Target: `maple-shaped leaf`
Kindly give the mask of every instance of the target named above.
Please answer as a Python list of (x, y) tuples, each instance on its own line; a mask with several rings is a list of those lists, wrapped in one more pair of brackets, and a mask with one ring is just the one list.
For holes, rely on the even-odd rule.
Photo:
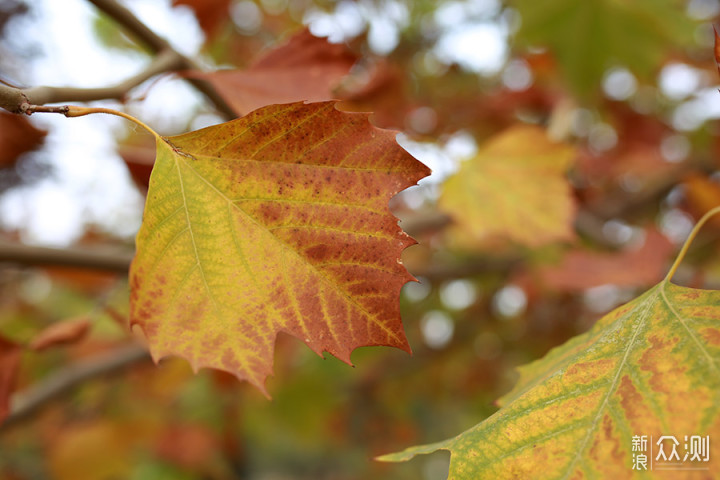
[(521, 20), (516, 39), (519, 45), (531, 47), (547, 47), (553, 53), (564, 76), (573, 90), (584, 97), (599, 92), (603, 76), (608, 68), (620, 65), (643, 77), (652, 75), (673, 50), (680, 52), (684, 48), (693, 44), (693, 37), (697, 24), (689, 19), (684, 10), (684, 3), (673, 0), (642, 0), (628, 1), (606, 0), (581, 1), (573, 0), (513, 0), (509, 3), (519, 11)]
[[(550, 352), (543, 358), (520, 369), (520, 378), (515, 388), (498, 402), (502, 408), (483, 422), (452, 439), (380, 457), (387, 461), (404, 461), (418, 454), (448, 449), (451, 453), (450, 479), (517, 478), (550, 479), (590, 478), (651, 478), (697, 478), (716, 478), (720, 473), (720, 462), (690, 461), (671, 471), (641, 472), (633, 469), (635, 455), (644, 454), (650, 460), (648, 447), (643, 451), (633, 450), (633, 436), (644, 437), (659, 453), (657, 442), (663, 436), (672, 436), (680, 443), (693, 436), (716, 438), (720, 432), (720, 292), (687, 288), (670, 283), (669, 276), (636, 299), (611, 312), (597, 322), (592, 329)], [(720, 452), (711, 440), (707, 454), (714, 460)], [(671, 453), (666, 444), (665, 458)]]
[(575, 205), (565, 173), (574, 157), (574, 150), (567, 145), (551, 142), (542, 128), (527, 125), (513, 127), (492, 138), (475, 156), (461, 164), (459, 171), (445, 182), (438, 204), (441, 209), (451, 216), (464, 237), (480, 243), (500, 238), (511, 240), (520, 244), (535, 247), (548, 243), (573, 238), (572, 224), (575, 211)]
[(0, 336), (0, 424), (6, 418), (10, 410), (10, 397), (14, 389), (20, 362), (21, 350), (20, 346)]
[(402, 232), (388, 207), (388, 199), (430, 172), (395, 143), (395, 133), (372, 127), (365, 114), (339, 112), (333, 102), (268, 106), (237, 120), (171, 138), (158, 137), (156, 162), (150, 181), (143, 223), (137, 238), (137, 253), (131, 267), (131, 323), (143, 329), (155, 360), (173, 353), (188, 359), (194, 368), (212, 367), (233, 373), (265, 392), (264, 381), (272, 371), (273, 346), (278, 332), (286, 332), (305, 341), (316, 353), (327, 351), (349, 364), (354, 347), (385, 344), (409, 351), (400, 317), (398, 299), (401, 286), (412, 279), (400, 262), (401, 250), (415, 242)]
[(187, 75), (209, 81), (234, 110), (242, 115), (265, 105), (303, 101), (325, 101), (335, 99), (333, 90), (358, 59), (344, 44), (330, 44), (326, 39), (313, 36), (308, 30), (304, 29), (292, 37), (284, 44), (269, 51), (256, 60), (247, 70), (222, 70), (210, 73), (192, 72)]

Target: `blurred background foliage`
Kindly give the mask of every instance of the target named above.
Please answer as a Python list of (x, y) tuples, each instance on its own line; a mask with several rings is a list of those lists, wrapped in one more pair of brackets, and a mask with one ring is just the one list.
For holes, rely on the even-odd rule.
[[(718, 163), (718, 77), (713, 57), (713, 23), (720, 13), (719, 0), (547, 0), (358, 0), (182, 0), (168, 1), (130, 0), (124, 3), (182, 53), (195, 57), (207, 68), (248, 68), (257, 56), (303, 27), (335, 43), (344, 43), (359, 60), (335, 90), (345, 108), (373, 112), (372, 121), (378, 126), (400, 130), (399, 142), (434, 170), (433, 177), (393, 199), (390, 206), (419, 244), (406, 250), (403, 261), (421, 283), (407, 284), (401, 295), (403, 319), (414, 356), (385, 348), (363, 348), (353, 354), (354, 369), (330, 357), (321, 359), (294, 339), (279, 338), (270, 403), (250, 386), (210, 370), (194, 375), (182, 360), (168, 360), (155, 367), (146, 359), (111, 375), (88, 381), (28, 417), (0, 427), (0, 479), (127, 479), (442, 479), (449, 459), (438, 454), (395, 466), (372, 462), (375, 455), (456, 435), (495, 412), (493, 401), (513, 386), (514, 369), (591, 326), (598, 317), (661, 279), (677, 247), (698, 217), (720, 202)], [(129, 249), (141, 218), (144, 178), (152, 163), (153, 148), (146, 135), (115, 119), (18, 118), (4, 113), (0, 115), (0, 240), (22, 244)], [(132, 341), (126, 328), (127, 286), (122, 275), (64, 267), (26, 267), (9, 259), (0, 263), (0, 335), (22, 345), (30, 344), (45, 327), (70, 319), (88, 321), (90, 330), (62, 346), (22, 353), (18, 391), (54, 377), (62, 369)], [(102, 86), (119, 82), (149, 63), (149, 53), (112, 20), (81, 0), (63, 2), (4, 0), (0, 2), (0, 78), (14, 85)], [(475, 216), (472, 201), (490, 211), (501, 202), (479, 185), (452, 192), (445, 181), (466, 165), (507, 166), (507, 157), (490, 158), (484, 145), (502, 131), (519, 124), (531, 124), (572, 147), (571, 161), (556, 176), (567, 186), (562, 200), (546, 194), (546, 179), (517, 167), (506, 182), (538, 193), (517, 208), (535, 218), (561, 201), (571, 206), (564, 232), (539, 243), (522, 241), (502, 231), (479, 237), (472, 232), (487, 219)], [(127, 110), (168, 135), (220, 122), (222, 118), (177, 75), (147, 81), (129, 93), (123, 106), (111, 100), (103, 104)], [(675, 282), (708, 289), (720, 287), (716, 223), (704, 231)], [(513, 158), (532, 158), (540, 147), (519, 138)], [(468, 211), (443, 209), (440, 198), (463, 194)]]

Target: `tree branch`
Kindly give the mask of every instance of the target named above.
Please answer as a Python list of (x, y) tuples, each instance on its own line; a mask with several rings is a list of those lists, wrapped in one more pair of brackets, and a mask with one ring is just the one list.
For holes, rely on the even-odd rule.
[[(16, 88), (0, 83), (0, 107), (13, 113), (26, 113), (24, 105), (43, 105), (50, 103), (83, 102), (108, 99), (123, 100), (131, 89), (158, 74), (182, 70), (201, 69), (195, 62), (174, 50), (166, 40), (156, 34), (136, 18), (130, 11), (113, 0), (88, 0), (111, 17), (149, 47), (152, 52), (156, 54), (152, 61), (144, 70), (114, 86), (99, 88), (52, 87), (44, 86), (25, 89)], [(237, 114), (208, 82), (196, 79), (185, 79), (208, 98), (226, 119), (236, 118)]]
[(142, 42), (154, 53), (158, 53), (162, 51), (171, 49), (170, 44), (163, 38), (156, 34), (133, 14), (130, 10), (113, 0), (87, 0), (91, 3), (99, 10), (103, 12)]
[(130, 344), (109, 352), (76, 363), (60, 369), (44, 380), (22, 392), (13, 395), (10, 414), (0, 426), (0, 431), (7, 429), (12, 425), (31, 416), (47, 404), (69, 392), (74, 388), (83, 383), (98, 378), (104, 378), (111, 374), (115, 373), (132, 364), (150, 360), (150, 356), (143, 346), (136, 344)]
[(75, 267), (109, 271), (127, 274), (134, 252), (130, 251), (111, 248), (76, 248), (58, 249), (30, 246), (0, 240), (0, 262), (9, 262), (27, 265), (50, 265)]
[(30, 88), (22, 91), (29, 103), (37, 105), (43, 105), (49, 103), (84, 102), (107, 99), (123, 100), (130, 90), (152, 77), (159, 74), (183, 68), (183, 58), (171, 48), (160, 52), (144, 70), (116, 85), (111, 87), (95, 88), (51, 87), (46, 86)]
[[(169, 43), (163, 38), (156, 34), (142, 22), (129, 10), (114, 0), (87, 0), (97, 8), (109, 16), (147, 46), (156, 54), (165, 51), (172, 51), (178, 56), (179, 62), (178, 70), (202, 70), (197, 63), (173, 50)], [(196, 79), (185, 79), (199, 91), (203, 93), (227, 119), (237, 118), (237, 114), (208, 82)]]

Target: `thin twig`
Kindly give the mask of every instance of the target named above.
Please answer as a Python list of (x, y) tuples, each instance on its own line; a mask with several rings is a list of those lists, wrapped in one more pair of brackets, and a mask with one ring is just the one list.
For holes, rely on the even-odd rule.
[[(147, 46), (155, 53), (166, 51), (173, 51), (179, 57), (179, 65), (178, 70), (201, 70), (196, 62), (174, 51), (166, 40), (156, 34), (142, 22), (129, 10), (114, 0), (87, 0), (109, 16)], [(188, 78), (187, 81), (206, 96), (227, 119), (237, 118), (237, 114), (218, 93), (211, 84), (206, 81)]]
[(22, 90), (28, 102), (37, 105), (43, 105), (49, 103), (82, 102), (110, 99), (124, 100), (130, 90), (156, 75), (184, 68), (182, 57), (171, 48), (160, 52), (144, 70), (116, 85), (108, 87), (94, 88), (54, 87), (43, 86)]
[(131, 344), (62, 368), (44, 380), (24, 391), (16, 394), (12, 398), (10, 414), (0, 426), (0, 431), (7, 429), (12, 425), (35, 414), (38, 410), (67, 393), (79, 385), (97, 378), (104, 378), (133, 364), (150, 360), (150, 356), (145, 348), (137, 344)]

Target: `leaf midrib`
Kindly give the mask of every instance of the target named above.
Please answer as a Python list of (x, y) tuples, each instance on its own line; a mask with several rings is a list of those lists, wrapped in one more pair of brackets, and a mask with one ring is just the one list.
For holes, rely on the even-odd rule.
[[(282, 247), (282, 251), (289, 251), (315, 272), (331, 289), (339, 294), (359, 310), (364, 313), (366, 317), (378, 326), (390, 337), (402, 344), (401, 339), (391, 330), (345, 292), (337, 287), (334, 282), (327, 278), (323, 272), (307, 261), (292, 248), (272, 233), (266, 226), (259, 222), (237, 205), (220, 190), (200, 174), (185, 158), (186, 157), (198, 160), (195, 156), (180, 151), (168, 141), (163, 139), (170, 148), (175, 159), (181, 186), (181, 193), (185, 207), (188, 226), (190, 226), (190, 220), (187, 208), (187, 199), (184, 191), (181, 171), (179, 165), (180, 160), (201, 180), (231, 206), (260, 228), (265, 231)], [(190, 228), (190, 230), (195, 256), (198, 263), (206, 289), (217, 311), (217, 306), (211, 293), (203, 272), (194, 237)], [(333, 326), (332, 322), (328, 321), (326, 323), (331, 330)], [(305, 324), (300, 316), (301, 324)]]

